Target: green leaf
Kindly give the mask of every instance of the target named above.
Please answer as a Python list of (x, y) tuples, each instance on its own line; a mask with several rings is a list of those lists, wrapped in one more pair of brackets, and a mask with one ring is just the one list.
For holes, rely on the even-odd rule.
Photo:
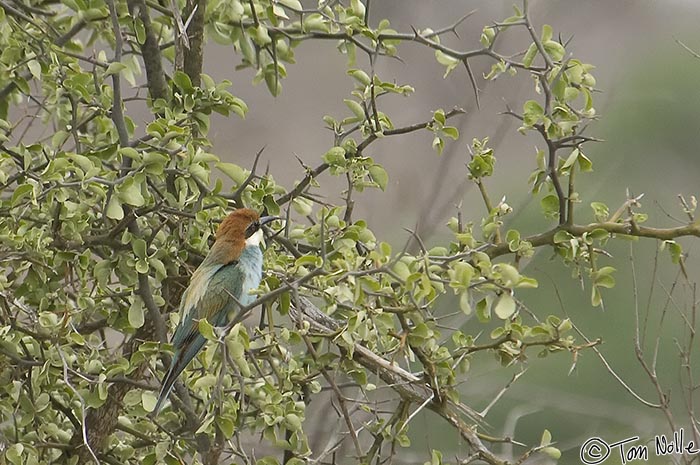
[(536, 279), (528, 277), (521, 277), (521, 278), (514, 287), (518, 288), (538, 288), (538, 282)]
[(679, 264), (682, 256), (682, 246), (675, 241), (671, 240), (667, 240), (662, 243), (667, 245), (671, 256), (672, 263)]
[(578, 148), (575, 148), (571, 153), (565, 162), (562, 166), (563, 171), (564, 170), (570, 168), (577, 160), (579, 156), (580, 152)]
[(526, 53), (523, 58), (523, 65), (526, 67), (530, 67), (532, 64), (536, 56), (538, 51), (537, 47), (535, 43), (532, 43), (529, 47)]
[(466, 315), (470, 315), (472, 313), (472, 309), (470, 301), (470, 297), (468, 291), (464, 291), (460, 296), (459, 303), (461, 311)]
[(345, 166), (346, 160), (345, 156), (346, 152), (344, 148), (336, 146), (332, 148), (322, 157), (324, 162), (331, 166)]
[(296, 259), (294, 263), (296, 267), (305, 266), (311, 266), (316, 267), (320, 265), (322, 261), (320, 257), (316, 255), (311, 254), (309, 255), (304, 255)]
[(543, 46), (547, 54), (549, 54), (554, 61), (558, 61), (562, 60), (566, 52), (564, 47), (558, 42), (552, 40), (548, 40), (550, 41), (543, 42)]
[(86, 174), (94, 170), (95, 166), (91, 160), (86, 156), (74, 153), (70, 153), (66, 155), (73, 161), (73, 163), (76, 165)]
[(487, 26), (483, 28), (482, 33), (480, 37), (480, 42), (484, 47), (488, 47), (491, 45), (496, 34), (496, 29), (492, 26)]
[(432, 148), (435, 149), (438, 154), (442, 153), (444, 149), (444, 141), (439, 136), (435, 136), (432, 143)]
[(505, 263), (501, 263), (494, 265), (493, 270), (500, 274), (500, 278), (504, 285), (508, 287), (511, 287), (518, 283), (521, 279), (521, 275), (515, 266)]
[(347, 74), (351, 76), (355, 79), (361, 84), (365, 86), (369, 86), (371, 84), (371, 80), (367, 73), (362, 70), (356, 69), (347, 70)]
[(311, 31), (330, 32), (330, 27), (327, 19), (318, 13), (313, 13), (304, 17), (303, 26), (305, 31)]
[(523, 110), (523, 123), (527, 126), (531, 126), (537, 123), (544, 118), (544, 111), (540, 104), (533, 100), (529, 100), (524, 103)]
[(22, 455), (24, 451), (24, 445), (20, 443), (15, 443), (6, 450), (5, 455), (8, 461), (15, 465), (22, 465)]
[(105, 259), (97, 262), (93, 269), (93, 274), (101, 286), (105, 286), (109, 281), (111, 276), (112, 270), (112, 265), (110, 260)]
[(41, 77), (41, 67), (40, 63), (36, 60), (31, 60), (27, 63), (28, 69), (29, 67), (30, 72), (35, 79), (40, 79)]
[(221, 416), (216, 416), (216, 423), (226, 439), (228, 439), (232, 437), (235, 431), (235, 426), (233, 422), (229, 419)]
[(546, 446), (552, 443), (552, 437), (550, 432), (546, 429), (543, 432), (540, 443), (540, 446)]
[(225, 174), (237, 184), (235, 185), (240, 185), (244, 183), (247, 178), (249, 173), (244, 169), (238, 165), (231, 163), (223, 162), (219, 162), (214, 166)]
[(590, 205), (594, 212), (594, 215), (597, 221), (604, 221), (608, 219), (609, 215), (609, 211), (608, 207), (604, 203), (598, 202), (591, 202)]
[(517, 307), (515, 301), (512, 296), (508, 292), (504, 292), (500, 297), (497, 302), (494, 308), (494, 312), (499, 318), (504, 320), (510, 318), (515, 312)]
[(256, 465), (279, 465), (278, 461), (275, 457), (271, 456), (266, 456), (256, 461)]
[(112, 62), (107, 68), (105, 72), (105, 76), (107, 76), (120, 73), (123, 70), (127, 69), (126, 65), (120, 62)]
[(544, 216), (551, 219), (559, 217), (559, 201), (558, 197), (554, 194), (549, 194), (541, 199), (540, 203)]
[(131, 177), (124, 181), (118, 190), (119, 199), (123, 202), (133, 206), (139, 207), (145, 205), (145, 200), (141, 192), (141, 185), (135, 181), (135, 178)]
[(195, 390), (200, 389), (205, 389), (211, 387), (215, 385), (217, 381), (217, 376), (214, 374), (206, 374), (206, 375), (199, 377), (193, 386)]
[(145, 411), (149, 412), (153, 412), (155, 408), (157, 401), (157, 397), (152, 392), (148, 391), (144, 391), (141, 395), (141, 399), (142, 405)]
[(313, 210), (313, 203), (309, 200), (301, 197), (297, 197), (292, 200), (292, 205), (295, 211), (299, 214), (303, 216), (307, 216), (311, 214)]
[(420, 344), (434, 336), (433, 335), (433, 331), (424, 323), (420, 323), (413, 328), (409, 335), (409, 340), (415, 341), (416, 343)]
[(393, 267), (393, 272), (402, 280), (406, 281), (410, 277), (411, 273), (410, 269), (407, 264), (402, 261), (397, 261)]
[(26, 95), (30, 95), (31, 94), (31, 90), (28, 83), (27, 82), (23, 77), (19, 76), (15, 76), (13, 80), (14, 83), (20, 91)]
[(285, 423), (288, 428), (292, 431), (300, 431), (302, 428), (302, 422), (298, 415), (290, 413), (285, 416)]
[(559, 460), (561, 456), (561, 451), (557, 448), (553, 447), (548, 447), (542, 448), (540, 452), (546, 455), (555, 460)]
[(190, 77), (185, 73), (181, 71), (176, 71), (173, 76), (173, 81), (177, 87), (181, 89), (184, 93), (192, 93), (194, 90)]
[(440, 451), (432, 449), (431, 454), (431, 458), (430, 462), (425, 462), (424, 465), (442, 465), (442, 454)]
[[(364, 19), (366, 8), (362, 2), (361, 0), (351, 0), (351, 8), (350, 8), (353, 14), (357, 17)], [(379, 30), (384, 29), (380, 22)]]
[(303, 10), (303, 7), (299, 0), (278, 0), (278, 3), (287, 7), (291, 8), (295, 10)]
[(133, 160), (138, 160), (139, 158), (139, 152), (135, 149), (131, 147), (121, 147), (118, 152), (120, 154), (129, 158)]
[(136, 257), (141, 258), (145, 258), (147, 255), (147, 244), (145, 240), (140, 238), (132, 241), (132, 249)]
[(540, 39), (543, 42), (550, 41), (553, 35), (553, 30), (551, 26), (546, 24), (542, 26), (542, 31)]
[(613, 276), (610, 275), (617, 270), (615, 268), (610, 266), (606, 266), (592, 273), (591, 276), (594, 286), (599, 287), (609, 288), (613, 288), (615, 284), (615, 280)]
[(116, 195), (112, 195), (106, 208), (106, 216), (111, 219), (118, 220), (122, 220), (124, 216), (124, 211), (122, 207), (121, 203), (119, 199)]
[(461, 63), (461, 61), (457, 59), (446, 54), (440, 50), (435, 50), (435, 56), (438, 62), (442, 65), (446, 67), (446, 70), (442, 78), (446, 78), (453, 69)]
[(606, 266), (599, 269), (599, 270), (595, 272), (595, 276), (606, 276), (611, 274), (615, 272), (616, 270), (614, 267), (610, 266)]
[(601, 305), (602, 303), (602, 297), (599, 288), (596, 286), (592, 286), (591, 303), (592, 307), (597, 307)]
[(610, 237), (610, 233), (606, 230), (601, 228), (597, 228), (590, 232), (588, 236), (589, 237), (593, 240), (601, 240), (606, 239)]
[(481, 154), (477, 154), (473, 155), (471, 161), (467, 164), (470, 178), (475, 179), (492, 176), (494, 172), (496, 159), (493, 155), (493, 151), (489, 150)]
[(26, 183), (18, 186), (14, 191), (11, 200), (11, 204), (13, 207), (19, 204), (21, 200), (33, 193), (34, 185), (30, 183)]
[(208, 340), (212, 340), (212, 341), (217, 339), (214, 332), (214, 328), (205, 318), (201, 318), (198, 322), (198, 328), (200, 333)]
[(134, 30), (136, 35), (137, 41), (142, 46), (146, 41), (146, 34), (145, 27), (143, 21), (139, 18), (134, 19)]
[(343, 100), (346, 105), (352, 112), (360, 121), (365, 119), (365, 113), (363, 107), (357, 102), (353, 100), (347, 99)]
[(485, 323), (489, 322), (491, 318), (491, 309), (488, 301), (485, 297), (477, 303), (476, 310), (476, 315), (480, 322)]
[(128, 314), (128, 320), (131, 327), (135, 328), (139, 328), (143, 326), (144, 322), (144, 314), (143, 301), (139, 297), (135, 297), (132, 302), (129, 309)]
[(592, 161), (588, 158), (582, 153), (580, 152), (578, 156), (578, 161), (581, 172), (588, 172), (592, 171)]
[(261, 23), (252, 31), (251, 37), (255, 43), (261, 47), (264, 47), (272, 42), (272, 40), (270, 36), (267, 28)]
[(457, 128), (449, 126), (445, 126), (447, 127), (442, 128), (442, 132), (445, 136), (449, 137), (454, 140), (458, 140), (459, 138), (459, 132)]
[(473, 267), (468, 263), (462, 261), (458, 261), (453, 265), (453, 269), (449, 273), (451, 277), (457, 288), (461, 288), (465, 289), (469, 288), (472, 279), (475, 271)]
[(386, 188), (388, 183), (388, 178), (389, 180), (388, 174), (384, 168), (381, 165), (375, 164), (370, 166), (368, 170), (372, 179), (380, 188), (383, 192)]

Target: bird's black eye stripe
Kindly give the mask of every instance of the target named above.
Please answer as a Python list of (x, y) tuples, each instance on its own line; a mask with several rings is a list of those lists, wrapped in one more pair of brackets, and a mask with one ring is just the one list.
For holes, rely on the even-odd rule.
[(254, 221), (246, 228), (245, 235), (246, 239), (253, 235), (260, 228), (260, 224), (259, 221)]

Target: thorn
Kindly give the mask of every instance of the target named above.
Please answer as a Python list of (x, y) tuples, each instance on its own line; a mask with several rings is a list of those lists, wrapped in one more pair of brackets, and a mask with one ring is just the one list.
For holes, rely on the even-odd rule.
[(295, 152), (294, 154), (294, 156), (299, 163), (304, 169), (304, 170), (308, 171), (312, 168), (304, 162), (303, 161)]
[(468, 61), (469, 60), (465, 58), (463, 62), (467, 71), (468, 76), (470, 80), (474, 94), (477, 108), (480, 110), (480, 100), (479, 95), (480, 89), (479, 89), (472, 71)]
[(570, 38), (564, 42), (566, 43), (562, 44), (565, 46), (563, 47), (568, 47), (568, 46), (572, 41), (573, 40), (575, 35), (573, 33)]
[(243, 182), (233, 194), (231, 198), (235, 203), (237, 205), (241, 205), (241, 196), (244, 190), (256, 176), (256, 171), (259, 160), (261, 155), (265, 149), (267, 145), (263, 145), (263, 146), (257, 153), (255, 157), (251, 172), (244, 182)]
[(451, 29), (456, 33), (455, 29), (463, 22), (470, 17), (475, 14), (478, 10), (479, 9), (474, 9), (464, 15), (453, 25)]
[(262, 146), (256, 154), (252, 168), (252, 173), (255, 173), (257, 166), (259, 160), (261, 155), (264, 151), (266, 148), (266, 144)]

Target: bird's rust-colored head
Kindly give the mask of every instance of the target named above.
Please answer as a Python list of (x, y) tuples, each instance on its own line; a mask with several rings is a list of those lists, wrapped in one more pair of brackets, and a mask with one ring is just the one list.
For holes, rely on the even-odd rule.
[(257, 246), (262, 238), (261, 226), (278, 218), (276, 217), (267, 216), (260, 218), (259, 214), (255, 211), (247, 208), (242, 208), (234, 211), (227, 216), (220, 225), (215, 236), (215, 243), (210, 253), (216, 253), (219, 263), (229, 263), (238, 259), (243, 249), (247, 245), (252, 245)]
[(227, 216), (220, 225), (216, 233), (216, 241), (221, 240), (235, 242), (244, 242), (246, 238), (246, 231), (249, 227), (259, 221), (259, 214), (254, 210), (246, 208), (242, 208), (234, 211)]

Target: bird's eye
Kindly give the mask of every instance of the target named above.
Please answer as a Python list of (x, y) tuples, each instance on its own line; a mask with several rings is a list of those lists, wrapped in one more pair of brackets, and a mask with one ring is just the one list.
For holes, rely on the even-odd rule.
[(246, 239), (250, 237), (260, 228), (260, 224), (258, 221), (254, 221), (246, 228), (245, 235)]

